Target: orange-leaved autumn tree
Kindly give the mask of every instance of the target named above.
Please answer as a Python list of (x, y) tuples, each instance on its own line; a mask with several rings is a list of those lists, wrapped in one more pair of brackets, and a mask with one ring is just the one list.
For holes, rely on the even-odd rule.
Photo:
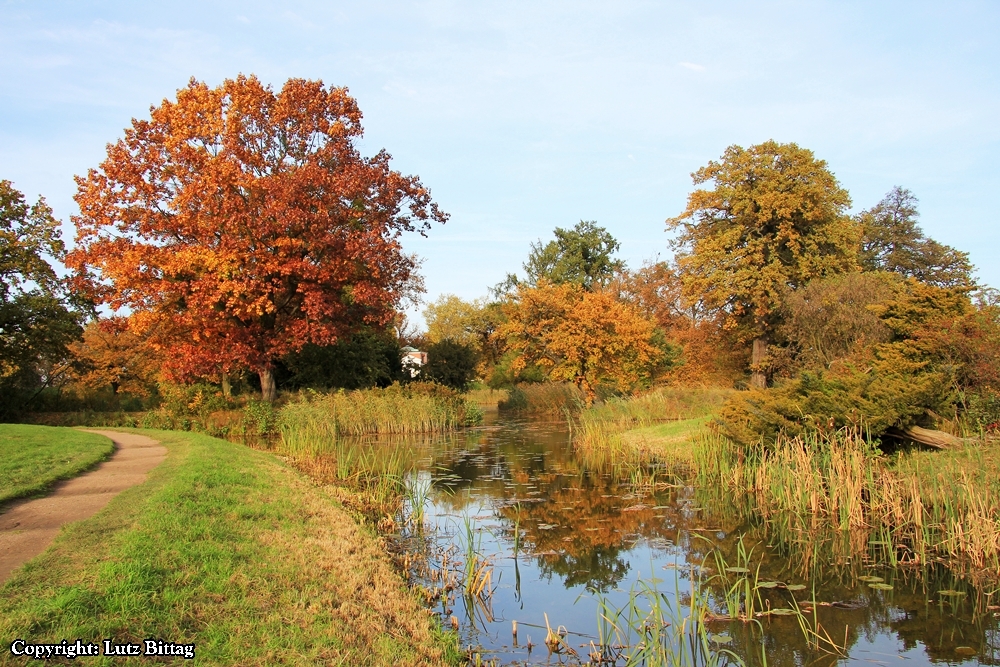
[(517, 355), (511, 368), (517, 373), (531, 363), (540, 366), (552, 380), (572, 381), (584, 392), (588, 402), (593, 402), (598, 386), (607, 385), (622, 391), (629, 391), (648, 384), (660, 373), (669, 367), (677, 355), (677, 349), (668, 343), (662, 333), (632, 305), (621, 301), (608, 291), (589, 291), (573, 283), (553, 284), (543, 280), (537, 287), (520, 286), (503, 309), (508, 319), (495, 332)]
[(156, 383), (158, 372), (163, 360), (148, 342), (130, 330), (126, 318), (111, 318), (90, 322), (84, 329), (81, 340), (71, 343), (69, 347), (79, 366), (78, 379), (81, 385), (95, 388), (110, 387), (115, 395), (120, 392), (138, 396), (147, 396)]
[(345, 88), (325, 87), (322, 82), (290, 78), (277, 94), (254, 77), (241, 76), (213, 88), (193, 80), (175, 98), (151, 109), (150, 120), (134, 120), (123, 139), (108, 147), (107, 160), (78, 179), (77, 247), (66, 259), (81, 283), (88, 282), (97, 302), (132, 310), (133, 326), (153, 333), (161, 346), (168, 347), (167, 369), (175, 376), (215, 375), (244, 367), (259, 373), (264, 400), (273, 400), (276, 394), (273, 370), (276, 359), (309, 343), (330, 344), (363, 324), (385, 326), (415, 279), (416, 260), (402, 251), (399, 238), (403, 231), (427, 231), (431, 222), (447, 220), (418, 179), (392, 170), (385, 150), (369, 158), (362, 157), (355, 144), (362, 135), (361, 112)]

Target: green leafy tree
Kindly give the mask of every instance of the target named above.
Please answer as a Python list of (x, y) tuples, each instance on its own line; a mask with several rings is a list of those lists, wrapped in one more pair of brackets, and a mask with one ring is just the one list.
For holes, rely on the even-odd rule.
[[(555, 239), (543, 245), (541, 240), (531, 244), (531, 252), (523, 268), (527, 275), (526, 284), (530, 287), (536, 287), (543, 281), (555, 284), (569, 283), (591, 290), (606, 285), (614, 275), (624, 267), (624, 263), (611, 257), (619, 248), (619, 243), (606, 229), (597, 225), (595, 221), (581, 221), (572, 229), (555, 228)], [(522, 282), (512, 273), (498, 288), (497, 292), (510, 293)]]
[(477, 359), (476, 351), (472, 345), (446, 338), (430, 345), (427, 349), (428, 360), (421, 372), (421, 379), (430, 380), (458, 390), (464, 390), (475, 377)]
[(673, 243), (685, 294), (690, 303), (701, 302), (724, 313), (727, 328), (738, 330), (744, 340), (752, 340), (752, 386), (763, 387), (767, 382), (765, 355), (768, 342), (780, 322), (781, 303), (786, 292), (819, 277), (856, 270), (860, 233), (857, 225), (846, 213), (851, 199), (822, 160), (797, 145), (770, 141), (748, 148), (730, 146), (719, 161), (713, 161), (693, 174), (694, 184), (713, 183), (712, 189), (697, 189), (689, 195), (687, 207), (679, 216), (667, 220), (667, 229), (679, 232)]
[(404, 379), (401, 363), (401, 350), (398, 342), (391, 332), (365, 329), (343, 338), (333, 345), (306, 345), (300, 351), (291, 353), (282, 359), (276, 374), (280, 385), (290, 389), (307, 388), (341, 388), (350, 390), (374, 387), (385, 387)]
[(21, 408), (26, 400), (43, 388), (57, 381), (70, 367), (67, 345), (81, 335), (80, 316), (69, 308), (63, 285), (49, 261), (62, 259), (66, 253), (60, 235), (59, 224), (42, 197), (32, 207), (26, 203), (23, 194), (14, 188), (10, 181), (0, 179), (0, 393), (6, 397), (0, 406), (0, 415), (9, 414)]
[(863, 232), (860, 260), (863, 269), (869, 271), (885, 271), (894, 272), (908, 278), (912, 277), (927, 283), (943, 287), (967, 286), (973, 283), (971, 276), (972, 268), (967, 254), (926, 237), (917, 223), (918, 218), (917, 199), (909, 190), (896, 186), (876, 206), (861, 213), (857, 218)]

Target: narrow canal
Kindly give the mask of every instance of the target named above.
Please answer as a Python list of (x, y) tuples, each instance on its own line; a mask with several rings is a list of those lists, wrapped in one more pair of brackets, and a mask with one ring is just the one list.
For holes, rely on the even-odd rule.
[[(404, 536), (413, 555), (411, 574), (446, 627), (457, 627), (462, 648), (500, 665), (624, 663), (626, 656), (668, 636), (685, 645), (671, 648), (680, 664), (731, 663), (777, 666), (847, 663), (923, 665), (933, 663), (1000, 664), (1000, 638), (996, 586), (958, 577), (942, 565), (909, 566), (895, 562), (893, 548), (868, 535), (780, 534), (779, 530), (732, 509), (726, 499), (661, 474), (652, 487), (648, 481), (593, 473), (574, 455), (566, 422), (492, 415), (483, 427), (433, 439), (411, 480), (407, 514), (417, 513)], [(694, 590), (716, 616), (747, 615), (747, 600), (752, 600), (752, 621), (707, 620), (702, 633), (691, 631), (690, 609)], [(655, 620), (646, 615), (654, 603), (662, 610)]]

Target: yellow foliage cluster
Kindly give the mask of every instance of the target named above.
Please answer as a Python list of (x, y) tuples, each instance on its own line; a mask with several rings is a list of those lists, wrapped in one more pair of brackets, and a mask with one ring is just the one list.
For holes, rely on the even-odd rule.
[(662, 332), (633, 306), (604, 291), (588, 291), (571, 283), (555, 284), (544, 282), (535, 288), (521, 287), (503, 309), (507, 319), (496, 332), (517, 355), (513, 363), (514, 370), (518, 371), (532, 363), (545, 370), (550, 380), (575, 382), (591, 403), (599, 386), (608, 385), (620, 391), (629, 391), (649, 382), (668, 367), (676, 355), (675, 348), (667, 343)]

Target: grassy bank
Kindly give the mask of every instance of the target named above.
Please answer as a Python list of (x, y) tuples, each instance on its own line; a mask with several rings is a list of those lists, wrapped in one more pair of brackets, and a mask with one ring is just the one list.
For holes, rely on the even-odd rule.
[[(80, 637), (87, 641), (105, 638), (140, 641), (148, 637), (196, 645), (197, 660), (206, 664), (259, 665), (282, 664), (421, 665), (442, 664), (444, 640), (437, 636), (428, 617), (390, 565), (375, 534), (358, 523), (335, 499), (336, 490), (319, 487), (269, 454), (198, 434), (146, 431), (168, 447), (168, 457), (143, 484), (121, 493), (99, 515), (66, 528), (49, 550), (26, 565), (0, 589), (0, 638), (22, 637), (37, 642)], [(0, 664), (15, 664), (7, 651), (0, 655)], [(113, 664), (104, 657), (86, 664)]]
[(114, 445), (108, 438), (95, 434), (65, 429), (41, 426), (0, 424), (0, 503), (45, 491), (57, 481), (73, 477), (107, 458), (114, 450)]
[(378, 434), (406, 434), (438, 432), (477, 423), (482, 419), (482, 408), (476, 398), (463, 395), (447, 387), (431, 383), (417, 382), (403, 385), (347, 391), (341, 390), (322, 392), (307, 390), (295, 393), (282, 393), (276, 403), (266, 403), (250, 396), (224, 397), (219, 389), (203, 384), (186, 386), (176, 385), (158, 407), (144, 412), (98, 412), (90, 411), (33, 413), (24, 417), (32, 423), (59, 426), (121, 427), (199, 432), (245, 444), (277, 437), (281, 425), (287, 426), (288, 446), (295, 447), (296, 433), (302, 433), (305, 438)]
[(798, 438), (779, 442), (775, 447), (744, 447), (716, 434), (703, 436), (695, 449), (700, 486), (717, 488), (735, 498), (746, 499), (748, 507), (768, 520), (806, 534), (822, 525), (845, 531), (861, 531), (872, 537), (863, 542), (884, 546), (889, 562), (925, 563), (936, 558), (996, 577), (1000, 575), (1000, 444), (979, 440), (952, 451), (912, 451), (886, 456), (856, 433), (842, 431), (825, 438)]
[(576, 449), (590, 467), (601, 470), (619, 467), (645, 466), (655, 462), (672, 466), (693, 467), (693, 443), (703, 432), (710, 417), (732, 391), (720, 388), (662, 388), (637, 397), (626, 399), (613, 399), (581, 412), (575, 424), (573, 441)]

